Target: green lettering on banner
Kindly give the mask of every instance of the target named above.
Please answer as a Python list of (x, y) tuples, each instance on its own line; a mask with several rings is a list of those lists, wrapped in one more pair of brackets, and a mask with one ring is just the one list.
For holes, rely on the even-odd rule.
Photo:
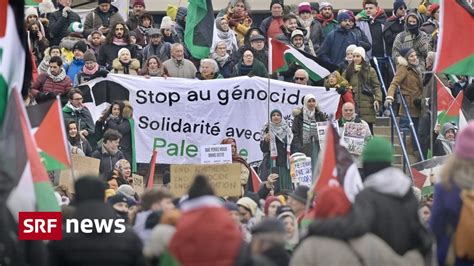
[(187, 144), (185, 140), (180, 140), (179, 145), (176, 143), (168, 143), (165, 139), (161, 138), (154, 138), (153, 143), (153, 150), (162, 148), (166, 148), (166, 153), (168, 156), (181, 157), (195, 157), (198, 155), (198, 151), (199, 151), (197, 146), (192, 144)]

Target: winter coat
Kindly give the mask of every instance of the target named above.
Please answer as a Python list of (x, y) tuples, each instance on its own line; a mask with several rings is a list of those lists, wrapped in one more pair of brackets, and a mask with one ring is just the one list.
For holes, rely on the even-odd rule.
[(371, 44), (369, 39), (365, 33), (363, 32), (361, 28), (356, 25), (352, 28), (352, 30), (356, 35), (359, 40), (359, 45), (357, 46), (363, 47), (366, 52), (369, 52), (372, 48), (372, 44)]
[(135, 30), (138, 27), (139, 23), (139, 16), (133, 14), (129, 16), (126, 22), (126, 25), (129, 29), (131, 31)]
[[(398, 60), (397, 70), (388, 90), (388, 96), (394, 98), (397, 87), (400, 86), (401, 93), (404, 97), (408, 107), (411, 117), (420, 117), (422, 95), (423, 93), (423, 87), (421, 77), (413, 67), (409, 65), (406, 59), (400, 56), (397, 60)], [(400, 114), (405, 114), (405, 111), (402, 105), (400, 107)], [(415, 100), (420, 101), (420, 107), (415, 106), (414, 102)]]
[(101, 147), (100, 147), (91, 154), (91, 157), (93, 157), (100, 160), (99, 173), (102, 175), (107, 174), (111, 174), (115, 168), (115, 164), (121, 159), (125, 159), (122, 152), (119, 150), (114, 154), (110, 154), (103, 146)]
[(78, 148), (82, 150), (86, 156), (90, 156), (91, 155), (93, 151), (91, 146), (87, 140), (88, 139), (81, 138), (72, 143), (71, 144), (71, 145)]
[(313, 46), (313, 51), (315, 52), (319, 49), (322, 44), (324, 37), (323, 38), (323, 33), (322, 26), (320, 22), (316, 20), (314, 20), (311, 22), (310, 31), (310, 39)]
[(424, 32), (420, 30), (418, 34), (414, 35), (409, 32), (407, 28), (407, 21), (408, 15), (405, 21), (405, 30), (398, 34), (395, 38), (392, 49), (392, 57), (396, 62), (396, 58), (400, 55), (400, 51), (404, 48), (413, 48), (416, 52), (421, 66), (423, 71), (425, 70), (425, 64), (428, 53), (431, 49), (430, 44), (430, 36)]
[[(463, 203), (460, 194), (463, 189), (474, 189), (474, 179), (466, 173), (454, 175), (449, 183), (451, 187), (447, 189), (447, 186), (442, 183), (435, 184), (434, 201), (432, 207), (432, 212), (430, 222), (430, 227), (435, 236), (437, 245), (437, 259), (439, 265), (445, 265), (448, 254), (448, 250), (451, 244), (451, 239), (459, 222), (460, 215)], [(461, 260), (460, 258), (456, 258), (456, 266), (465, 265), (473, 265), (474, 261)]]
[(89, 36), (92, 31), (97, 30), (102, 26), (106, 27), (110, 29), (111, 26), (119, 22), (124, 23), (124, 21), (122, 17), (118, 11), (117, 7), (110, 5), (110, 9), (107, 13), (103, 13), (98, 6), (86, 16), (84, 23), (84, 29), (83, 34), (85, 37)]
[(411, 179), (406, 176), (401, 170), (393, 167), (388, 167), (366, 177), (364, 184), (364, 188), (356, 197), (351, 210), (346, 216), (326, 219), (321, 220), (317, 220), (309, 226), (309, 235), (320, 235), (345, 240), (352, 239), (363, 235), (367, 233), (371, 233), (379, 237), (387, 243), (397, 254), (402, 255), (411, 250), (421, 248), (420, 234), (422, 226), (418, 213), (418, 202), (411, 188)]
[[(337, 88), (333, 88), (341, 95), (335, 117), (339, 120), (342, 116), (342, 107), (344, 103), (349, 102), (355, 104), (352, 90), (350, 89), (350, 85), (347, 80), (346, 80), (341, 76), (339, 72), (336, 72)], [(331, 86), (329, 83), (328, 79), (325, 79), (324, 84), (326, 88), (326, 90), (330, 90)]]
[(37, 99), (41, 98), (41, 94), (50, 92), (56, 95), (65, 96), (72, 87), (72, 83), (71, 79), (67, 76), (62, 80), (58, 82), (53, 81), (46, 72), (45, 74), (40, 74), (36, 80), (31, 86), (31, 92), (33, 96)]
[(322, 45), (318, 51), (318, 57), (323, 61), (336, 66), (344, 61), (346, 56), (346, 49), (349, 45), (354, 44), (360, 47), (360, 38), (351, 30), (347, 30), (337, 26), (337, 29), (329, 33), (325, 39)]
[(158, 57), (160, 60), (160, 62), (165, 62), (165, 61), (170, 59), (171, 57), (171, 44), (163, 41), (158, 45), (154, 45), (150, 43), (145, 47), (143, 49), (143, 56), (144, 60), (146, 60), (152, 56), (154, 55)]
[[(344, 241), (325, 237), (313, 236), (306, 238), (300, 245), (293, 254), (290, 266), (348, 265), (356, 266), (381, 265), (401, 266), (408, 265), (424, 265), (423, 258), (418, 250), (410, 250), (402, 256), (397, 254), (381, 239), (375, 235), (369, 233), (360, 237)], [(333, 252), (337, 250), (337, 255)]]
[(183, 202), (181, 205), (183, 213), (176, 226), (176, 232), (171, 240), (169, 248), (172, 253), (182, 266), (186, 266), (190, 265), (197, 266), (213, 265), (228, 266), (234, 265), (238, 255), (242, 241), (241, 234), (238, 228), (232, 220), (227, 210), (222, 207), (222, 203), (216, 196), (204, 196)]
[[(267, 70), (264, 64), (257, 59), (254, 59), (253, 64), (251, 71), (247, 74), (247, 76), (252, 77), (252, 76), (267, 77)], [(233, 71), (232, 76), (235, 77), (242, 76), (240, 66), (242, 65), (242, 61), (241, 63), (235, 65)]]
[[(272, 159), (270, 155), (270, 141), (264, 141), (263, 134), (260, 143), (260, 149), (263, 154), (263, 159), (260, 165), (259, 170), (259, 174), (262, 180), (267, 180), (267, 177), (272, 173), (270, 172), (272, 165)], [(275, 137), (277, 150), (276, 167), (288, 167), (287, 145), (291, 145), (291, 143), (286, 144), (282, 142), (279, 138)], [(268, 126), (267, 125), (263, 132), (266, 135), (269, 131)]]
[(367, 57), (370, 58), (373, 56), (378, 57), (385, 57), (386, 53), (385, 48), (385, 44), (383, 36), (384, 24), (387, 19), (386, 13), (380, 13), (380, 15), (376, 17), (373, 21), (368, 19), (359, 21), (358, 20), (357, 24), (365, 34), (368, 38), (372, 48), (370, 51), (367, 51)]
[(439, 22), (434, 20), (431, 18), (429, 18), (428, 21), (424, 22), (420, 28), (420, 31), (427, 33), (430, 38), (430, 45), (433, 50), (436, 51), (437, 45), (438, 36), (439, 26)]
[[(298, 152), (302, 152), (306, 154), (306, 156), (311, 156), (311, 152), (312, 148), (310, 145), (303, 145), (303, 108), (298, 108), (293, 112), (294, 118), (292, 126), (293, 138), (291, 145), (291, 154)], [(315, 118), (316, 122), (322, 122), (328, 120), (328, 115), (316, 108), (315, 114)]]
[(197, 70), (195, 66), (190, 60), (184, 59), (179, 64), (174, 58), (170, 58), (170, 59), (164, 62), (163, 61), (163, 65), (168, 71), (169, 76), (172, 77), (185, 78), (194, 79), (196, 75)]
[[(70, 79), (74, 81), (77, 73), (79, 73), (82, 69), (85, 63), (83, 59), (73, 59), (71, 63), (67, 65), (66, 65), (65, 69), (67, 74)], [(78, 85), (74, 83), (73, 85), (75, 86)]]
[(62, 13), (64, 7), (60, 5), (58, 10), (48, 14), (50, 37), (50, 46), (56, 45), (60, 45), (61, 39), (69, 35), (68, 29), (71, 23), (76, 22), (81, 22), (81, 19), (79, 15), (73, 11), (68, 12), (68, 16), (66, 17), (63, 16)]
[(387, 19), (387, 20), (384, 25), (383, 36), (384, 34), (385, 46), (387, 55), (392, 55), (392, 48), (394, 41), (396, 37), (400, 32), (404, 31), (404, 27), (405, 21), (404, 19), (400, 19), (396, 16), (392, 16)]
[[(376, 71), (365, 62), (362, 68), (359, 72), (355, 72), (350, 79), (347, 74), (348, 70), (343, 73), (344, 78), (349, 81), (349, 82), (352, 87), (352, 91), (354, 95), (354, 99), (356, 106), (356, 113), (358, 113), (362, 119), (370, 123), (374, 123), (376, 114), (375, 113), (373, 106), (374, 101), (377, 100), (380, 104), (382, 101), (382, 95), (380, 87), (380, 83), (377, 77)], [(374, 90), (374, 96), (372, 97), (362, 94), (362, 85), (364, 81), (371, 86)], [(351, 65), (348, 67), (352, 67)]]
[(119, 149), (123, 154), (126, 160), (132, 163), (132, 142), (133, 144), (132, 137), (132, 128), (129, 120), (124, 118), (118, 118), (116, 119), (111, 119), (107, 121), (107, 122), (104, 126), (104, 132), (108, 129), (113, 129), (118, 131), (122, 136), (120, 140), (119, 147)]
[[(50, 252), (51, 266), (60, 266), (64, 265), (75, 266), (107, 266), (145, 266), (145, 261), (142, 254), (142, 245), (140, 239), (135, 235), (131, 229), (127, 228), (124, 233), (99, 233), (96, 231), (90, 234), (78, 233), (67, 234), (63, 232), (62, 240), (54, 241), (50, 241), (48, 247)], [(80, 221), (84, 219), (108, 219), (113, 220), (116, 216), (115, 211), (108, 205), (102, 202), (94, 201), (87, 201), (77, 205), (73, 216)]]
[[(123, 65), (118, 58), (117, 58), (113, 60), (112, 67), (113, 68), (112, 72), (118, 74), (125, 74), (125, 69)], [(140, 64), (139, 60), (135, 59), (133, 59), (130, 61), (129, 68), (129, 73), (127, 74), (134, 75), (138, 75), (138, 71), (140, 70)]]
[(101, 47), (97, 61), (98, 64), (105, 67), (109, 70), (112, 68), (112, 63), (114, 59), (118, 57), (118, 51), (122, 48), (126, 48), (130, 51), (131, 57), (132, 58), (137, 58), (137, 53), (136, 48), (134, 45), (130, 44), (124, 46), (118, 45), (111, 43), (106, 43)]
[(109, 73), (108, 72), (104, 67), (99, 67), (99, 69), (94, 74), (90, 75), (87, 74), (83, 72), (83, 70), (77, 73), (74, 81), (74, 85), (77, 86), (78, 86), (91, 80), (100, 77), (107, 77), (105, 76)]
[(316, 20), (321, 23), (323, 34), (323, 41), (326, 39), (330, 32), (331, 32), (337, 29), (339, 24), (337, 20), (334, 19), (325, 25), (325, 27), (323, 23), (325, 21), (322, 19), (322, 15), (320, 16), (316, 16)]
[[(279, 22), (272, 16), (270, 16), (266, 18), (261, 22), (259, 29), (264, 33), (264, 36), (268, 37), (273, 37), (268, 35), (268, 31), (272, 22), (276, 23)], [(283, 22), (281, 22), (282, 24), (283, 26)], [(273, 36), (274, 37), (276, 37), (277, 36)], [(281, 16), (280, 19), (281, 21)], [(274, 21), (275, 19), (275, 22)], [(280, 29), (281, 31), (281, 28)]]
[(71, 109), (68, 105), (65, 105), (62, 110), (65, 123), (70, 120), (74, 120), (76, 123), (78, 131), (85, 130), (89, 131), (88, 132), (88, 139), (90, 139), (89, 137), (93, 135), (95, 132), (95, 127), (92, 116), (90, 112), (87, 107), (83, 106), (82, 110), (75, 111)]

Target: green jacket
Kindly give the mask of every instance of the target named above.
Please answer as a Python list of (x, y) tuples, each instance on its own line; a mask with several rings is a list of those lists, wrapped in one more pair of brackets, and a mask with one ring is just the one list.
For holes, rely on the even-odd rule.
[[(254, 59), (253, 64), (252, 70), (246, 75), (250, 76), (248, 77), (257, 76), (265, 78), (268, 77), (267, 69), (263, 63), (256, 59)], [(243, 75), (240, 72), (240, 68), (239, 68), (242, 63), (241, 61), (240, 63), (235, 65), (234, 68), (232, 76), (234, 77), (241, 76)]]
[(76, 123), (78, 127), (78, 131), (86, 129), (89, 133), (88, 138), (94, 134), (95, 130), (95, 125), (90, 112), (85, 106), (81, 110), (75, 111), (67, 105), (65, 106), (64, 106), (62, 110), (65, 123), (67, 125), (68, 121), (73, 119)]
[[(359, 117), (369, 123), (375, 123), (375, 119), (376, 115), (373, 104), (376, 99), (381, 105), (382, 99), (382, 95), (379, 81), (375, 70), (366, 63), (359, 72), (355, 72), (352, 76), (348, 75), (348, 69), (343, 74), (344, 78), (349, 81), (350, 85), (352, 86), (352, 90), (354, 94), (354, 100), (356, 105), (356, 109)], [(365, 80), (374, 90), (374, 96), (372, 97), (362, 94), (362, 85)]]

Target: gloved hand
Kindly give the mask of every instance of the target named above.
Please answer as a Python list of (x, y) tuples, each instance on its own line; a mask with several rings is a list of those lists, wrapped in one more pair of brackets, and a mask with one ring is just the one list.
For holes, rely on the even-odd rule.
[(106, 70), (101, 68), (94, 74), (94, 78), (101, 77), (105, 78), (109, 72)]
[(421, 109), (421, 99), (417, 98), (416, 98), (414, 99), (413, 100), (413, 104), (416, 108)]
[(377, 114), (378, 113), (380, 108), (380, 105), (378, 101), (376, 99), (373, 104), (374, 110)]
[(51, 92), (39, 92), (37, 96), (37, 102), (40, 103), (38, 102), (43, 102), (47, 101), (51, 99), (55, 99), (55, 94)]
[(387, 109), (391, 104), (392, 106), (393, 100), (393, 98), (389, 96), (387, 96), (385, 102), (384, 101), (384, 105)]
[(346, 90), (347, 91), (345, 87), (340, 87), (335, 90), (341, 95), (345, 94)]

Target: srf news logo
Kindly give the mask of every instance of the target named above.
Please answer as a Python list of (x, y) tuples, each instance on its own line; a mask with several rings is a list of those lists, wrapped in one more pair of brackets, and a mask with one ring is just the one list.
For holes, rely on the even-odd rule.
[[(61, 212), (19, 212), (19, 221), (18, 225), (19, 235), (19, 240), (62, 240), (63, 229), (62, 218)], [(65, 225), (64, 233), (79, 233), (90, 234), (95, 232), (100, 233), (121, 233), (125, 232), (126, 228), (124, 219), (84, 219), (80, 220), (74, 219), (67, 219)]]

